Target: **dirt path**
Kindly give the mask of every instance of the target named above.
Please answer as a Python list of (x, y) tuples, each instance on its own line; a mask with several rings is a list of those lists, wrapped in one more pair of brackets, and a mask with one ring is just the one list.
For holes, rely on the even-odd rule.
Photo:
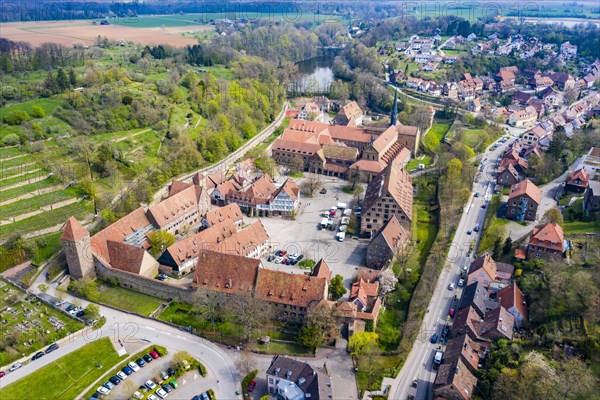
[(33, 170), (19, 173), (13, 175), (5, 176), (0, 175), (0, 181), (6, 180), (21, 176), (29, 174), (40, 171), (41, 169), (42, 168), (38, 168)]
[(48, 178), (47, 174), (46, 176), (39, 176), (35, 178), (27, 179), (29, 180), (19, 182), (15, 184), (0, 188), (0, 192), (3, 191), (14, 188), (20, 187), (28, 184), (35, 183), (39, 181), (44, 180)]
[(123, 141), (137, 136), (152, 130), (149, 128), (138, 132), (113, 140), (113, 143), (117, 143)]
[(2, 202), (0, 202), (0, 206), (1, 206), (13, 203), (20, 200), (30, 198), (39, 195), (61, 190), (63, 189), (62, 185), (58, 185), (49, 187), (41, 189), (40, 189), (9, 199)]

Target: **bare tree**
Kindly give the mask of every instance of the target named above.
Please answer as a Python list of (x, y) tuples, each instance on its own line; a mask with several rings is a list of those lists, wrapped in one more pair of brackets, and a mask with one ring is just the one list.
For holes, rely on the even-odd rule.
[(323, 187), (323, 181), (321, 176), (317, 174), (313, 174), (304, 180), (300, 186), (304, 194), (308, 197), (313, 197), (314, 194)]
[(248, 295), (239, 295), (231, 297), (227, 303), (227, 309), (231, 312), (233, 319), (243, 330), (243, 338), (248, 343), (251, 339), (253, 330), (263, 326), (273, 315), (271, 308), (266, 307), (264, 302)]
[(238, 357), (235, 363), (236, 368), (244, 375), (246, 375), (255, 370), (256, 366), (256, 361), (254, 357), (252, 352), (246, 348), (241, 352), (240, 352)]
[(289, 170), (291, 174), (297, 174), (303, 172), (304, 168), (304, 162), (302, 158), (300, 157), (293, 157), (290, 162), (288, 166)]

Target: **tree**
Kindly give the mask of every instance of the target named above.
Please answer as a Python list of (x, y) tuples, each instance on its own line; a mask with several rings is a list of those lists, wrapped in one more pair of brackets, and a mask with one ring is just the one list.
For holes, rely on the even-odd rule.
[(75, 72), (73, 68), (69, 68), (68, 74), (70, 86), (76, 86), (77, 84), (77, 78)]
[(543, 216), (542, 221), (544, 223), (550, 223), (557, 224), (561, 226), (563, 225), (563, 217), (561, 212), (555, 207), (554, 207), (545, 212)]
[(337, 274), (331, 279), (329, 287), (329, 296), (332, 300), (336, 300), (343, 296), (346, 292), (346, 288), (344, 286), (343, 282), (343, 278), (341, 275)]
[(506, 240), (505, 240), (502, 252), (505, 255), (509, 254), (512, 248), (512, 240), (510, 236), (507, 236)]
[(309, 197), (313, 197), (314, 194), (323, 187), (323, 181), (321, 176), (316, 174), (312, 174), (308, 177), (301, 183), (300, 187), (305, 196)]
[(156, 231), (148, 234), (148, 238), (150, 243), (150, 248), (149, 252), (155, 258), (159, 256), (169, 247), (175, 243), (175, 237), (170, 233), (166, 231)]
[(501, 237), (497, 237), (494, 243), (492, 253), (492, 257), (494, 260), (498, 260), (499, 259), (501, 255), (502, 245), (502, 241)]
[(393, 272), (392, 268), (389, 268), (380, 274), (379, 279), (379, 285), (380, 294), (383, 298), (391, 291), (395, 290), (398, 280)]
[(290, 160), (289, 169), (291, 174), (298, 174), (304, 171), (304, 162), (302, 158), (300, 157), (294, 157)]
[[(265, 303), (258, 299), (247, 295), (239, 295), (232, 298), (226, 303), (228, 310), (232, 313), (234, 321), (242, 328), (243, 338), (247, 343), (251, 340), (252, 332), (253, 330), (261, 327), (273, 316), (272, 309), (265, 307)], [(260, 313), (256, 311), (260, 309)]]
[[(197, 304), (199, 303), (194, 304), (194, 311), (211, 322), (211, 328), (212, 332), (215, 332), (215, 321), (219, 319), (222, 314), (222, 310), (220, 306), (215, 302), (210, 302), (203, 304)], [(199, 295), (201, 292), (195, 292)]]
[(244, 348), (244, 350), (238, 353), (238, 357), (235, 363), (236, 369), (241, 372), (244, 376), (248, 374), (256, 369), (256, 361), (252, 352), (248, 348)]
[(557, 390), (561, 392), (561, 397), (565, 399), (577, 399), (592, 398), (592, 396), (596, 382), (594, 377), (586, 363), (578, 358), (572, 358), (560, 364), (559, 377), (560, 385), (558, 385)]
[(71, 290), (75, 292), (78, 296), (84, 297), (91, 300), (95, 300), (98, 295), (98, 288), (96, 283), (93, 278), (89, 277), (85, 277), (71, 282)]
[(89, 303), (87, 307), (85, 309), (85, 313), (88, 319), (96, 319), (100, 317), (100, 310), (99, 306), (93, 303)]
[(348, 343), (348, 346), (354, 356), (359, 356), (367, 348), (369, 344), (373, 343), (377, 344), (379, 337), (377, 333), (373, 332), (359, 332), (351, 336)]
[(45, 111), (42, 107), (38, 105), (34, 105), (32, 108), (31, 113), (32, 116), (36, 118), (42, 118), (46, 115)]
[(57, 73), (56, 80), (57, 87), (62, 91), (70, 87), (70, 82), (68, 77), (64, 70), (60, 67)]
[(38, 289), (41, 291), (39, 292), (46, 293), (48, 289), (48, 285), (44, 283), (42, 283), (38, 285)]
[(324, 343), (324, 339), (320, 331), (319, 327), (313, 324), (309, 324), (302, 327), (297, 337), (298, 343), (304, 346), (310, 348), (314, 352)]

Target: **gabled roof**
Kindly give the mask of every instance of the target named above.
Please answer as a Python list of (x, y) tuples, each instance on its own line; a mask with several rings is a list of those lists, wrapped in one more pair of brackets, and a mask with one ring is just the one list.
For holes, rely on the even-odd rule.
[(528, 179), (522, 181), (515, 184), (511, 187), (508, 199), (509, 202), (514, 198), (524, 195), (526, 195), (533, 201), (538, 205), (541, 203), (542, 191), (536, 186)]
[(480, 326), (483, 322), (483, 318), (478, 313), (471, 305), (458, 311), (455, 315), (454, 320), (452, 326), (452, 336), (454, 337), (470, 333), (475, 338), (479, 336)]
[(399, 135), (406, 136), (417, 136), (419, 132), (419, 128), (415, 126), (403, 125), (397, 125), (396, 128), (398, 132)]
[(409, 234), (400, 224), (396, 216), (394, 214), (380, 231), (378, 235), (382, 236), (392, 251), (395, 252), (409, 239)]
[(226, 221), (231, 221), (235, 222), (243, 219), (243, 215), (238, 205), (234, 203), (229, 205), (212, 210), (206, 213), (204, 218), (209, 227), (220, 223)]
[(323, 258), (321, 258), (315, 265), (312, 270), (311, 275), (316, 277), (318, 278), (322, 278), (327, 279), (328, 283), (331, 277), (331, 270)]
[(281, 379), (296, 383), (308, 399), (309, 398), (319, 400), (326, 400), (331, 393), (331, 387), (327, 386), (328, 377), (321, 371), (312, 367), (306, 362), (295, 360), (286, 356), (276, 356), (267, 370), (267, 375), (272, 376), (277, 376)]
[(563, 229), (559, 224), (547, 223), (540, 225), (534, 227), (530, 234), (529, 244), (559, 251), (564, 252), (565, 250)]
[(307, 308), (314, 302), (318, 302), (324, 299), (325, 295), (326, 279), (302, 274), (293, 274), (281, 271), (265, 269), (260, 269), (258, 273), (258, 279), (255, 294), (256, 298), (273, 303), (292, 305)]
[(497, 293), (497, 298), (502, 307), (508, 310), (513, 307), (525, 318), (527, 318), (526, 302), (522, 292), (515, 281), (509, 285), (502, 289)]
[(275, 198), (282, 192), (286, 193), (291, 199), (295, 201), (297, 200), (300, 193), (300, 189), (294, 181), (288, 178), (281, 186), (271, 197)]
[(486, 302), (489, 298), (487, 291), (481, 282), (478, 281), (468, 285), (463, 291), (462, 296), (460, 302), (459, 309), (463, 309), (472, 306), (482, 317), (485, 313), (487, 308), (486, 306)]
[(364, 129), (355, 127), (351, 127), (339, 125), (332, 125), (328, 127), (328, 131), (332, 138), (338, 141), (343, 141), (363, 143), (369, 143), (371, 139), (371, 134)]
[(153, 218), (157, 225), (161, 228), (168, 225), (180, 217), (194, 211), (198, 211), (198, 199), (195, 187), (191, 186), (164, 200), (150, 207), (148, 211)]
[(174, 180), (169, 188), (168, 197), (171, 197), (188, 188), (194, 185), (192, 184), (194, 183), (186, 183), (181, 181), (175, 180)]
[(500, 306), (486, 313), (483, 323), (480, 326), (479, 335), (483, 337), (491, 338), (493, 334), (498, 333), (511, 340), (513, 336), (514, 320), (514, 316), (507, 311), (504, 307)]
[(232, 190), (226, 195), (226, 199), (237, 202), (241, 202), (253, 205), (262, 204), (267, 204), (273, 195), (277, 190), (270, 176), (266, 174), (264, 174), (250, 185), (246, 190)]
[(372, 145), (375, 150), (380, 153), (384, 151), (387, 148), (393, 143), (397, 141), (398, 136), (398, 132), (395, 126), (390, 126), (373, 141)]
[(74, 217), (70, 217), (65, 224), (63, 228), (63, 233), (60, 240), (67, 241), (71, 241), (76, 242), (82, 239), (82, 238), (89, 237), (89, 233), (83, 225)]
[(357, 159), (359, 152), (357, 148), (344, 145), (345, 144), (339, 144), (325, 144), (322, 146), (322, 150), (324, 157), (329, 158), (340, 160), (349, 160), (353, 161)]
[(589, 181), (589, 175), (585, 170), (584, 168), (580, 168), (576, 170), (567, 178), (566, 184), (568, 185), (572, 185), (585, 187), (588, 185)]
[(199, 258), (192, 283), (196, 287), (208, 290), (232, 294), (249, 295), (253, 294), (260, 265), (260, 260), (212, 251), (204, 251)]
[(498, 170), (498, 176), (503, 174), (506, 172), (510, 173), (514, 178), (518, 180), (519, 175), (518, 173), (511, 163), (507, 163), (507, 165), (505, 166), (500, 166)]
[(551, 73), (550, 77), (554, 82), (563, 84), (567, 82), (568, 80), (572, 80), (573, 78), (570, 74), (561, 72), (556, 72), (552, 74)]
[(370, 209), (376, 201), (386, 194), (389, 194), (398, 204), (403, 212), (412, 220), (413, 189), (410, 176), (405, 170), (394, 163), (390, 163), (385, 170), (378, 175), (369, 183), (363, 205), (363, 212)]
[(478, 370), (480, 345), (475, 341), (471, 339), (469, 335), (462, 335), (448, 340), (444, 353), (444, 363), (453, 363), (461, 359), (465, 364), (470, 366), (472, 371)]
[(466, 400), (471, 398), (473, 394), (475, 386), (477, 383), (477, 379), (469, 370), (462, 360), (451, 363), (445, 363), (440, 366), (433, 385), (434, 390), (448, 386), (452, 386), (461, 395), (463, 400)]
[(220, 252), (229, 254), (240, 255), (246, 255), (248, 254), (257, 248), (264, 245), (269, 239), (269, 237), (261, 221), (257, 220), (248, 227), (226, 238), (215, 246)]
[(111, 266), (116, 269), (136, 274), (139, 274), (141, 269), (143, 259), (146, 252), (144, 249), (121, 242), (118, 242), (107, 240), (107, 247)]

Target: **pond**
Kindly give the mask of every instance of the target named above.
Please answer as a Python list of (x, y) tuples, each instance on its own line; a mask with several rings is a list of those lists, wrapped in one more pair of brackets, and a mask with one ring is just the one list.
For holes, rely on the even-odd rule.
[(296, 63), (300, 73), (300, 77), (296, 80), (291, 89), (300, 93), (325, 93), (329, 91), (330, 84), (334, 81), (333, 64), (335, 56), (333, 53), (320, 56)]

